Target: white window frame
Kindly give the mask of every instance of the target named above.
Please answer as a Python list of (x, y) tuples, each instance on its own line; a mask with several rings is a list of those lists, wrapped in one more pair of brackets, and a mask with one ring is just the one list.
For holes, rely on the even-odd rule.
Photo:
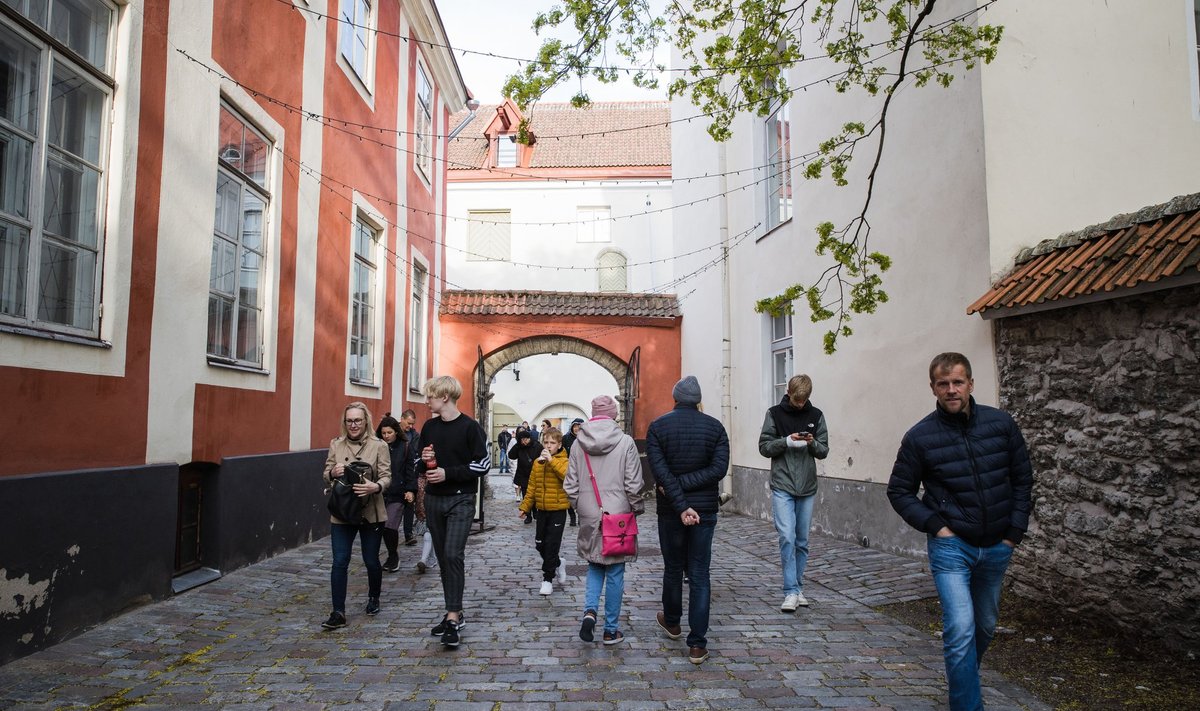
[(418, 173), (428, 186), (432, 185), (434, 176), (433, 171), (434, 146), (433, 141), (433, 86), (423, 63), (419, 59), (416, 68), (416, 78), (414, 116), (414, 160)]
[(338, 13), (339, 27), (337, 56), (339, 63), (367, 95), (372, 94), (376, 47), (377, 0), (340, 0)]
[(588, 243), (611, 243), (611, 206), (578, 206), (577, 211), (577, 243), (581, 244)]
[(789, 102), (785, 100), (778, 103), (764, 120), (764, 168), (766, 172), (764, 205), (765, 211), (764, 225), (767, 232), (791, 220), (793, 216), (793, 184), (791, 147), (790, 113)]
[[(597, 291), (604, 293), (625, 293), (629, 291), (628, 257), (619, 250), (610, 248), (599, 251), (596, 258), (597, 272)], [(605, 288), (605, 278), (614, 278), (619, 269), (621, 283), (620, 288)], [(605, 265), (605, 261), (615, 256), (621, 260), (621, 264)]]
[(411, 262), (409, 328), (409, 352), (407, 386), (410, 393), (421, 393), (421, 389), (427, 377), (426, 373), (427, 363), (426, 355), (428, 299), (430, 295), (429, 266), (414, 256)]
[[(511, 211), (507, 209), (489, 209), (487, 210), (468, 210), (468, 226), (467, 247), (465, 261), (486, 262), (511, 262)], [(484, 247), (482, 243), (486, 233), (499, 232), (503, 238), (493, 250)]]
[(519, 163), (518, 153), (519, 147), (515, 139), (515, 134), (501, 134), (497, 136), (496, 147), (496, 155), (495, 162), (497, 168), (513, 168), (518, 167)]
[[(386, 246), (387, 242), (386, 222), (381, 214), (356, 195), (356, 217), (350, 228), (349, 243), (350, 266), (348, 298), (347, 345), (347, 379), (353, 385), (377, 389), (381, 384), (384, 323), (386, 314), (381, 312), (385, 307)], [(371, 279), (365, 292), (371, 300), (356, 304), (356, 273), (363, 269)], [(364, 230), (372, 237), (365, 251), (360, 249), (359, 240)], [(356, 354), (362, 351), (364, 341), (367, 347), (367, 355), (364, 368), (361, 358), (356, 361)], [(360, 323), (356, 338), (355, 323), (356, 313)], [(368, 313), (363, 313), (363, 303), (370, 309)]]
[[(270, 219), (274, 209), (271, 190), (274, 145), (244, 114), (224, 100), (219, 107), (240, 123), (244, 131), (260, 141), (264, 147), (262, 159), (263, 171), (261, 182), (244, 170), (245, 139), (237, 147), (218, 145), (217, 172), (217, 215), (220, 215), (222, 185), (235, 185), (238, 192), (237, 204), (243, 207), (237, 212), (236, 229), (229, 234), (222, 230), (221, 220), (214, 218), (212, 258), (210, 264), (207, 358), (211, 364), (232, 364), (258, 369), (264, 368), (267, 329), (270, 321), (265, 307), (267, 290), (270, 283), (268, 252), (273, 230)], [(211, 341), (214, 328), (214, 302), (231, 301), (228, 350), (213, 350)], [(238, 270), (232, 290), (220, 288), (218, 254), (221, 247), (232, 245), (234, 254), (228, 265)], [(257, 313), (257, 342), (249, 353), (238, 345), (241, 340), (242, 313), (245, 308)], [(245, 207), (253, 199), (263, 204), (257, 233), (259, 246), (248, 245), (244, 238), (253, 232), (247, 230)], [(247, 264), (257, 256), (257, 285), (254, 291), (254, 304), (246, 304), (243, 300), (242, 288)]]
[[(795, 370), (793, 328), (793, 316), (789, 314), (774, 317), (767, 314), (765, 328), (767, 347), (767, 374), (766, 381), (767, 389), (771, 396), (771, 404), (778, 403), (787, 391), (787, 385)], [(778, 379), (776, 366), (780, 357), (784, 360), (782, 382)]]
[[(27, 18), (43, 31), (29, 31), (0, 12), (0, 26), (15, 42), (29, 44), (37, 75), (29, 77), (35, 102), (25, 110), (33, 113), (33, 127), (2, 119), (0, 137), (5, 146), (27, 141), (29, 170), (24, 185), (14, 185), (14, 191), (25, 195), (14, 199), (14, 206), (25, 214), (0, 208), (0, 224), (25, 233), (23, 243), (0, 243), (0, 325), (24, 332), (52, 332), (93, 341), (99, 337), (102, 313), (102, 288), (106, 240), (107, 169), (111, 141), (117, 7), (106, 0), (93, 0), (89, 3), (96, 12), (108, 12), (106, 30), (89, 36), (94, 50), (102, 42), (101, 52), (89, 52), (78, 46), (71, 47), (53, 36), (45, 18), (59, 2), (52, 0), (46, 16)], [(91, 106), (93, 124), (80, 126), (88, 135), (78, 139), (90, 144), (95, 157), (78, 156), (67, 146), (52, 146), (49, 121), (54, 108), (56, 67), (69, 74), (71, 81), (100, 95), (100, 106)], [(45, 196), (52, 163), (65, 174), (91, 172), (96, 185), (89, 189), (80, 184), (79, 196), (88, 191), (93, 199), (90, 220), (86, 209), (72, 222), (82, 240), (48, 232)], [(74, 276), (68, 322), (42, 315), (50, 295), (42, 293), (44, 250), (48, 248), (73, 256)], [(76, 53), (88, 61), (82, 65), (74, 60)], [(59, 111), (72, 108), (64, 101)]]

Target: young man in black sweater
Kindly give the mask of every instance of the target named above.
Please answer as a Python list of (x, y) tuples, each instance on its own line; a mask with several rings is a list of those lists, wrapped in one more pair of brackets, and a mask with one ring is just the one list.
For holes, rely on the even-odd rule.
[(479, 423), (459, 411), (456, 402), (462, 394), (462, 386), (452, 376), (438, 376), (426, 382), (423, 389), (434, 417), (427, 421), (422, 429), (421, 466), (425, 469), (426, 483), (424, 504), (428, 528), (438, 562), (446, 609), (444, 619), (431, 630), (446, 647), (457, 647), (460, 642), (460, 628), (465, 625), (462, 600), (465, 585), (464, 560), (466, 542), (474, 515), (479, 479), (487, 474), (491, 465), (487, 439)]

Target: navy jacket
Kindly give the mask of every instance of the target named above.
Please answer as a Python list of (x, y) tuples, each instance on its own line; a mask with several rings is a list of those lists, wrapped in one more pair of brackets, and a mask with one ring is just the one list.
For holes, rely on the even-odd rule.
[(659, 516), (676, 516), (691, 507), (698, 513), (716, 513), (719, 508), (719, 483), (726, 475), (729, 462), (729, 444), (726, 431), (720, 421), (699, 411), (695, 405), (677, 403), (674, 409), (655, 419), (648, 428), (646, 450), (649, 465), (658, 485), (665, 493), (665, 500), (660, 500), (658, 507)]
[[(1025, 442), (1017, 425), (1007, 413), (992, 407), (977, 404), (972, 396), (969, 407), (970, 417), (948, 413), (939, 407), (911, 428), (903, 437), (886, 491), (893, 507), (910, 526), (931, 535), (945, 526), (969, 543), (980, 547), (993, 545), (1004, 539), (1019, 543), (1028, 527), (1033, 477)], [(925, 496), (918, 498), (918, 487), (925, 487)]]

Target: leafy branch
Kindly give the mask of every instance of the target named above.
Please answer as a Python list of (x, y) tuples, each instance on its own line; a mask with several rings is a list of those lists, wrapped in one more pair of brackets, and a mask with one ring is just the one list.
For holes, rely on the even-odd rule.
[[(883, 100), (873, 122), (846, 122), (837, 134), (819, 143), (816, 158), (798, 166), (805, 179), (830, 178), (836, 186), (846, 186), (856, 149), (872, 140), (874, 152), (860, 212), (840, 228), (827, 220), (818, 225), (815, 252), (833, 262), (811, 284), (794, 284), (781, 293), (756, 302), (755, 310), (776, 316), (794, 313), (794, 302), (804, 299), (813, 322), (835, 321), (823, 337), (826, 353), (835, 352), (839, 338), (850, 336), (852, 315), (872, 313), (889, 299), (881, 276), (892, 264), (890, 256), (870, 249), (871, 226), (868, 216), (886, 141), (889, 109), (898, 90), (908, 81), (921, 88), (931, 82), (949, 88), (957, 71), (968, 71), (995, 58), (1003, 28), (973, 23), (976, 15), (997, 0), (991, 0), (957, 16), (937, 22), (929, 21), (940, 0), (691, 0), (668, 0), (665, 16), (654, 16), (647, 0), (569, 0), (538, 16), (533, 27), (539, 32), (571, 23), (578, 36), (574, 42), (546, 39), (536, 59), (506, 81), (505, 92), (525, 111), (550, 88), (570, 78), (591, 76), (608, 83), (631, 71), (636, 85), (653, 88), (663, 68), (647, 59), (662, 42), (671, 41), (684, 59), (683, 75), (668, 84), (669, 97), (686, 97), (711, 118), (707, 131), (716, 142), (730, 139), (733, 119), (746, 112), (767, 116), (792, 94), (787, 85), (787, 71), (801, 61), (828, 60), (840, 68), (829, 80), (839, 94), (856, 88)], [(610, 44), (617, 56), (635, 65), (627, 70), (607, 64)], [(571, 103), (585, 107), (590, 101), (581, 87)], [(909, 69), (914, 49), (925, 59), (919, 68)], [(785, 156), (782, 166), (766, 168), (791, 171), (793, 163)], [(887, 60), (899, 53), (898, 67), (890, 70)], [(528, 135), (528, 125), (521, 125), (521, 135)], [(807, 58), (806, 49), (820, 50)]]

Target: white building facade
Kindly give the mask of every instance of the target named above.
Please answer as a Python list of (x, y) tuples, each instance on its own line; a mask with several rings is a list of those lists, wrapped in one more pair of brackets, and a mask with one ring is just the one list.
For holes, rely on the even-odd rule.
[[(813, 526), (821, 532), (885, 549), (920, 552), (924, 541), (892, 512), (884, 491), (904, 431), (934, 407), (927, 381), (928, 362), (939, 351), (960, 351), (973, 360), (976, 400), (995, 405), (999, 391), (992, 325), (965, 311), (1013, 261), (1016, 252), (1049, 237), (1196, 190), (1196, 156), (1200, 155), (1200, 108), (1196, 32), (1199, 4), (1191, 0), (1152, 4), (1121, 0), (1102, 8), (1079, 0), (1066, 3), (996, 3), (978, 21), (1006, 26), (998, 57), (992, 64), (957, 78), (948, 89), (902, 87), (889, 108), (886, 145), (870, 204), (871, 246), (894, 260), (882, 286), (890, 298), (875, 314), (854, 316), (852, 336), (840, 339), (834, 356), (824, 354), (823, 337), (831, 322), (811, 323), (804, 300), (795, 303), (796, 315), (774, 319), (754, 311), (755, 302), (799, 283), (809, 285), (833, 262), (814, 254), (817, 224), (827, 220), (841, 227), (860, 212), (866, 196), (865, 180), (876, 143), (860, 145), (847, 187), (803, 179), (804, 157), (848, 121), (872, 122), (882, 100), (854, 91), (839, 95), (822, 79), (837, 71), (830, 62), (807, 62), (788, 73), (791, 96), (768, 117), (740, 116), (724, 145), (705, 140), (704, 121), (679, 121), (701, 112), (685, 100), (674, 101), (672, 142), (677, 146), (673, 170), (675, 203), (683, 206), (714, 195), (723, 197), (676, 210), (674, 250), (683, 255), (697, 242), (719, 237), (730, 247), (723, 267), (705, 272), (695, 296), (683, 301), (683, 372), (696, 374), (703, 387), (707, 412), (720, 415), (731, 435), (733, 473), (726, 484), (736, 496), (730, 508), (769, 518), (769, 461), (758, 454), (757, 441), (766, 408), (777, 401), (789, 375), (807, 372), (815, 381), (811, 401), (824, 411), (830, 434), (830, 455), (822, 464)], [(963, 0), (939, 3), (931, 22), (943, 21), (986, 4)], [(703, 262), (698, 256), (679, 260), (675, 269), (686, 274)], [(780, 154), (792, 157), (789, 171), (770, 170)]]

